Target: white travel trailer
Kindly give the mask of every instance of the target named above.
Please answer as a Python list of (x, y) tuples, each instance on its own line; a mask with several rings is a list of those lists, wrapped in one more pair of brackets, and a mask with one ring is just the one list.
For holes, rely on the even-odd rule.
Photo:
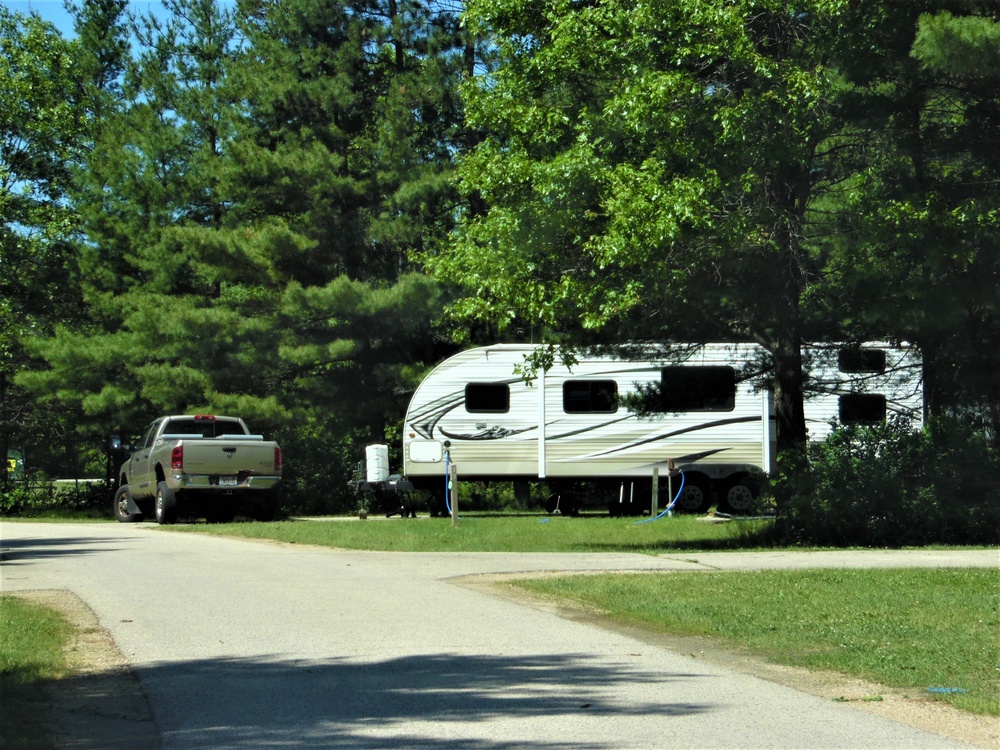
[[(604, 356), (581, 356), (570, 368), (559, 363), (527, 384), (515, 369), (536, 346), (504, 344), (461, 351), (433, 369), (415, 391), (406, 415), (403, 433), (404, 479), (442, 499), (449, 465), (455, 465), (461, 481), (546, 481), (561, 512), (575, 512), (574, 482), (602, 482), (607, 488), (611, 513), (636, 511), (649, 508), (652, 477), (683, 470), (684, 490), (678, 499), (677, 510), (705, 512), (717, 495), (720, 510), (743, 512), (757, 495), (753, 475), (773, 470), (775, 443), (772, 394), (759, 386), (762, 349), (748, 344), (681, 345), (648, 351), (640, 361)], [(893, 412), (923, 420), (920, 357), (912, 348), (865, 344), (857, 348), (815, 346), (802, 352), (809, 366), (811, 392), (804, 405), (812, 439), (825, 439), (833, 422), (880, 421)], [(658, 394), (655, 412), (641, 416), (624, 407), (621, 398), (651, 388)]]

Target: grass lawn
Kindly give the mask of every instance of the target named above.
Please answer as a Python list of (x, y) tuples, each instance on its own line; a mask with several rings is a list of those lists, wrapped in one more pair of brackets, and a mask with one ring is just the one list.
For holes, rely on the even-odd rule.
[[(725, 573), (610, 574), (523, 580), (514, 584), (535, 593), (569, 599), (597, 609), (614, 619), (671, 634), (713, 636), (773, 661), (818, 670), (832, 670), (947, 701), (954, 706), (977, 713), (1000, 715), (1000, 578), (994, 569), (898, 569), (894, 570), (822, 570)], [(956, 692), (930, 692), (928, 688), (952, 689)]]
[(0, 678), (5, 685), (30, 683), (59, 676), (64, 671), (66, 664), (63, 647), (71, 632), (71, 627), (60, 615), (44, 607), (10, 595), (0, 595)]
[(36, 713), (44, 705), (45, 695), (42, 685), (45, 681), (58, 678), (66, 672), (65, 647), (72, 633), (72, 628), (62, 616), (48, 608), (7, 595), (0, 595), (0, 697), (0, 725), (3, 729), (0, 746), (14, 748), (46, 748), (52, 746)]
[(606, 514), (574, 517), (539, 515), (506, 515), (464, 514), (456, 527), (447, 518), (389, 519), (371, 519), (364, 521), (354, 518), (332, 521), (287, 521), (271, 523), (197, 524), (172, 527), (180, 530), (274, 540), (339, 548), (389, 551), (598, 552), (630, 552), (654, 554), (672, 550), (745, 549), (768, 546), (772, 521), (735, 521), (723, 524), (704, 523), (691, 516), (675, 516), (645, 523), (636, 518), (610, 518)]

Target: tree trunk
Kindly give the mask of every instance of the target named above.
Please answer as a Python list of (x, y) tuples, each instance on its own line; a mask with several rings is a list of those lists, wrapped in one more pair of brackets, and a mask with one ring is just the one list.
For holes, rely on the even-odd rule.
[(7, 377), (5, 373), (0, 373), (0, 484), (5, 484), (9, 478), (8, 471), (8, 460), (10, 444), (9, 437), (9, 432), (5, 412), (7, 389)]

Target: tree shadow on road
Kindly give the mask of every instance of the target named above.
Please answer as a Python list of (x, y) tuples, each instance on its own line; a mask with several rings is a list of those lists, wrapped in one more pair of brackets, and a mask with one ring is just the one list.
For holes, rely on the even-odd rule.
[(581, 654), (502, 656), (435, 654), (375, 660), (334, 659), (327, 661), (228, 659), (167, 663), (137, 669), (137, 675), (154, 702), (156, 719), (166, 743), (195, 748), (240, 748), (269, 746), (323, 748), (463, 748), (469, 750), (500, 750), (510, 748), (579, 749), (609, 747), (606, 726), (612, 716), (642, 723), (643, 719), (697, 715), (711, 710), (711, 706), (670, 699), (684, 693), (680, 683), (700, 676), (643, 673), (627, 663), (613, 664)]

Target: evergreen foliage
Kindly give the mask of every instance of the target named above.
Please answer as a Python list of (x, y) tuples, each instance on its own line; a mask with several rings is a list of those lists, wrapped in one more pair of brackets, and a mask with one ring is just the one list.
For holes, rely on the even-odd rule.
[(525, 336), (578, 346), (626, 341), (754, 340), (767, 350), (787, 471), (804, 471), (802, 395), (810, 380), (798, 353), (803, 340), (914, 340), (926, 355), (929, 404), (934, 415), (961, 415), (995, 442), (1000, 432), (1000, 177), (995, 153), (1000, 137), (1000, 21), (987, 2), (688, 0), (674, 3), (477, 0), (462, 4), (431, 0), (165, 0), (166, 16), (130, 15), (126, 0), (77, 0), (73, 40), (36, 18), (0, 10), (0, 447), (28, 447), (29, 465), (81, 472), (110, 432), (128, 436), (157, 414), (201, 410), (238, 414), (285, 445), (290, 507), (318, 511), (351, 508), (345, 487), (366, 442), (388, 442), (394, 452), (407, 397), (426, 369), (460, 341)]

